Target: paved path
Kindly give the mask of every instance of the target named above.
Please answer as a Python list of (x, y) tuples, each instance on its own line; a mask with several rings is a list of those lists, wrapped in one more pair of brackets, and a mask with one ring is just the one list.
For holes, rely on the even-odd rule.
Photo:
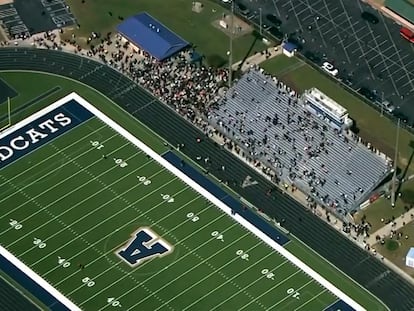
[[(243, 72), (247, 71), (252, 65), (257, 65), (261, 63), (278, 55), (282, 54), (282, 48), (280, 45), (275, 47), (271, 47), (264, 51), (260, 52), (258, 52), (244, 60), (240, 61), (237, 62), (232, 65), (233, 70), (237, 70), (239, 69)], [(241, 69), (240, 67), (241, 64)]]
[(377, 242), (375, 237), (380, 236), (381, 238), (385, 238), (390, 236), (392, 230), (393, 231), (399, 230), (401, 229), (408, 224), (414, 222), (414, 218), (410, 215), (414, 215), (411, 210), (410, 211), (403, 214), (392, 222), (389, 223), (385, 225), (376, 231), (370, 234), (369, 238), (365, 238), (366, 243), (371, 246), (374, 246)]

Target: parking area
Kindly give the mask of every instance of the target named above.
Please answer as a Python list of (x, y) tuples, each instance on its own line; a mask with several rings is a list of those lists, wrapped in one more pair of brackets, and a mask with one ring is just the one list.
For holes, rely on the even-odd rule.
[(14, 5), (22, 19), (29, 29), (32, 34), (72, 25), (76, 23), (75, 17), (70, 11), (64, 0), (14, 0)]
[(10, 39), (15, 39), (24, 37), (29, 35), (64, 27), (76, 24), (76, 20), (74, 16), (70, 11), (64, 0), (14, 0), (14, 2), (0, 6), (0, 20), (2, 21), (2, 25)]
[(29, 36), (29, 29), (22, 20), (15, 7), (13, 3), (8, 4), (0, 5), (0, 17), (1, 25), (9, 39), (13, 39), (22, 38)]
[[(356, 90), (360, 90), (368, 96), (380, 102), (382, 99), (391, 101), (397, 108), (396, 112), (401, 117), (406, 116), (407, 122), (414, 123), (414, 46), (399, 35), (400, 26), (393, 21), (383, 16), (359, 0), (268, 0), (250, 1), (239, 0), (251, 10), (250, 19), (260, 25), (260, 11), (263, 26), (271, 24), (266, 15), (273, 14), (281, 21), (280, 30), (288, 37), (302, 46), (302, 53), (319, 65), (326, 61), (334, 65), (338, 70), (337, 77)], [(361, 12), (370, 12), (378, 18), (378, 23), (374, 24), (361, 18)]]

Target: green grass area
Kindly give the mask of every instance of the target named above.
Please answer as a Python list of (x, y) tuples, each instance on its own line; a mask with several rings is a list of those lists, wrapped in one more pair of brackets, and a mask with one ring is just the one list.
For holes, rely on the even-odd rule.
[(288, 57), (282, 54), (281, 55), (269, 59), (260, 64), (261, 69), (262, 68), (266, 71), (278, 77), (281, 77), (291, 71), (299, 68), (306, 65), (307, 64), (302, 61), (296, 57)]
[[(411, 213), (410, 208), (410, 204), (403, 201), (409, 202), (413, 201), (414, 180), (412, 179), (402, 184), (398, 192), (401, 193), (401, 197), (397, 195), (396, 198), (396, 203), (394, 207), (392, 207), (390, 198), (382, 197), (376, 201), (354, 215), (355, 220), (359, 223), (364, 216), (365, 216), (367, 223), (368, 221), (371, 225), (370, 233), (372, 234), (382, 227), (383, 227), (387, 220), (392, 220), (393, 218), (397, 218), (406, 212)], [(404, 200), (404, 195), (406, 197)]]
[[(84, 3), (78, 0), (68, 0), (67, 2), (78, 21), (81, 27), (67, 32), (67, 38), (74, 32), (78, 38), (84, 41), (90, 36), (92, 31), (104, 33), (114, 32), (116, 25), (122, 21), (117, 16), (125, 18), (136, 14), (145, 11), (147, 12), (177, 33), (186, 40), (195, 45), (197, 50), (204, 55), (208, 59), (212, 56), (218, 56), (222, 58), (225, 64), (228, 58), (226, 54), (229, 48), (229, 37), (222, 31), (215, 27), (212, 23), (220, 19), (223, 13), (230, 13), (217, 4), (206, 0), (201, 1), (205, 9), (200, 13), (196, 13), (192, 11), (192, 0), (173, 0), (167, 6), (163, 0), (107, 0), (103, 1), (95, 0), (88, 0)], [(248, 34), (234, 40), (233, 61), (236, 62), (257, 51), (260, 51), (266, 48), (262, 41), (252, 34)], [(111, 12), (112, 16), (108, 13)]]
[[(107, 297), (114, 297), (126, 306), (136, 304), (149, 297), (137, 307), (153, 309), (167, 302), (181, 309), (205, 295), (199, 302), (208, 310), (224, 301), (225, 307), (237, 309), (247, 304), (254, 299), (247, 308), (262, 309), (261, 305), (289, 310), (307, 302), (306, 307), (318, 311), (332, 301), (332, 295), (322, 289), (306, 276), (288, 263), (278, 266), (284, 262), (282, 258), (192, 191), (120, 137), (111, 129), (94, 119), (0, 171), (3, 180), (0, 186), (2, 192), (1, 205), (8, 207), (0, 219), (2, 226), (0, 241), (25, 262), (75, 301), (87, 309), (100, 306), (108, 308)], [(74, 90), (160, 153), (165, 151), (163, 141), (95, 91), (70, 80), (59, 77), (34, 73), (3, 72), (0, 76), (13, 86), (20, 94), (13, 102), (15, 108), (27, 103), (27, 97), (38, 97), (45, 90), (27, 89), (26, 81), (40, 81), (50, 89), (59, 84), (61, 92), (39, 102), (15, 116), (15, 121), (29, 115)], [(133, 231), (142, 226), (149, 226), (176, 247), (172, 254), (148, 262), (133, 270), (113, 252), (126, 243)], [(376, 299), (294, 239), (287, 248), (353, 298), (366, 307), (376, 305), (375, 310), (386, 310)], [(103, 141), (108, 159), (102, 160), (102, 151), (92, 148), (90, 141)], [(285, 292), (290, 288), (299, 289), (301, 297), (299, 303)], [(112, 155), (127, 160), (128, 166), (124, 168), (116, 167)], [(165, 204), (161, 199), (161, 194), (174, 194), (175, 203)], [(22, 230), (14, 230), (9, 225), (11, 217), (23, 225)], [(269, 279), (262, 272), (264, 268), (277, 272), (274, 280)], [(213, 231), (223, 232), (225, 242), (221, 242), (211, 236)], [(249, 254), (249, 261), (242, 260), (236, 253), (239, 249)], [(58, 264), (58, 255), (72, 264), (66, 268)], [(136, 175), (150, 179), (151, 185), (141, 185)], [(41, 239), (47, 246), (39, 248), (39, 243), (33, 244), (35, 238)], [(195, 222), (188, 218), (190, 212), (200, 218)], [(87, 264), (84, 270), (77, 269), (78, 262)], [(137, 290), (129, 291), (137, 286), (137, 279), (144, 284)], [(178, 295), (190, 287), (186, 295)], [(226, 285), (226, 290), (219, 290), (222, 284)], [(88, 288), (91, 280), (96, 283)]]
[(384, 198), (380, 198), (375, 202), (370, 205), (366, 208), (360, 211), (354, 215), (356, 222), (360, 222), (360, 221), (364, 215), (366, 217), (366, 221), (370, 223), (371, 227), (370, 232), (372, 234), (384, 226), (386, 220), (388, 219), (397, 218), (405, 212), (405, 204), (401, 200), (397, 200), (393, 209), (390, 199)]
[(289, 243), (286, 248), (313, 269), (318, 272), (326, 279), (335, 284), (341, 284), (340, 287), (345, 293), (353, 293), (349, 295), (357, 301), (361, 301), (368, 310), (386, 310), (387, 308), (376, 298), (361, 286), (356, 292), (355, 287), (359, 287), (359, 285), (345, 274), (340, 271), (334, 266), (311, 249), (302, 243), (296, 241), (293, 243)]
[[(275, 309), (292, 310), (305, 305), (314, 310), (322, 310), (336, 300), (334, 296), (243, 228), (195, 192), (105, 124), (94, 118), (20, 160), (1, 170), (2, 205), (8, 207), (0, 218), (3, 228), (0, 237), (1, 243), (85, 310), (111, 309), (106, 297), (114, 297), (127, 309), (155, 310), (196, 308), (200, 310), (227, 309)], [(132, 235), (139, 229), (148, 227), (175, 249), (170, 254), (132, 266), (118, 256), (119, 249), (124, 249)], [(19, 230), (7, 225), (11, 218), (23, 226)], [(99, 141), (104, 147), (99, 149), (89, 141)], [(79, 269), (76, 263), (86, 263), (86, 269)], [(100, 158), (103, 153), (109, 155), (107, 160)], [(124, 161), (119, 165), (112, 157)], [(58, 258), (65, 259), (60, 265)], [(66, 268), (63, 263), (71, 263)]]
[[(85, 85), (70, 79), (48, 74), (29, 72), (0, 72), (0, 77), (7, 81), (10, 85), (18, 91), (18, 95), (11, 101), (12, 109), (12, 123), (15, 123), (57, 100), (69, 94), (75, 90), (81, 96), (93, 102), (104, 114), (113, 115), (117, 118), (119, 124), (138, 136), (144, 143), (151, 143), (152, 148), (156, 151), (160, 152), (166, 149), (161, 139), (155, 140), (153, 132), (140, 123), (136, 122), (134, 118), (121, 109), (118, 105), (108, 104), (109, 100), (103, 97), (103, 95)], [(60, 91), (31, 105), (17, 113), (14, 112), (28, 103), (56, 86), (60, 86)], [(25, 81), (41, 81), (41, 83), (25, 83)]]
[(373, 247), (386, 258), (391, 261), (395, 264), (405, 272), (412, 277), (414, 277), (414, 269), (409, 267), (405, 267), (405, 259), (406, 255), (411, 247), (414, 247), (414, 222), (411, 217), (409, 212), (406, 214), (407, 224), (396, 232), (398, 233), (402, 232), (402, 237), (397, 240), (395, 236), (391, 239), (387, 238), (384, 246), (379, 243)]

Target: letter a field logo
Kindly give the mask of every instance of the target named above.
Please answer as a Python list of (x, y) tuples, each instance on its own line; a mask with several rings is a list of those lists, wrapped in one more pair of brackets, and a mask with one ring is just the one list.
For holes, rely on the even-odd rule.
[(166, 255), (172, 252), (173, 247), (150, 229), (148, 228), (139, 228), (133, 235), (129, 242), (120, 249), (115, 252), (120, 257), (130, 265), (136, 267), (144, 261), (150, 259), (154, 257), (161, 257)]

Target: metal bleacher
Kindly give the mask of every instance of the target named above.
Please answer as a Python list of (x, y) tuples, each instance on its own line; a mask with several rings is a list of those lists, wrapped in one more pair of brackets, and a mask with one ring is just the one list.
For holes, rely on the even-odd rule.
[(390, 173), (391, 167), (389, 158), (375, 149), (362, 143), (360, 138), (350, 132), (340, 132), (332, 128), (322, 120), (306, 111), (301, 104), (297, 94), (271, 76), (264, 74), (262, 70), (253, 68), (237, 82), (217, 104), (211, 106), (209, 118), (211, 125), (231, 139), (253, 158), (272, 167), (283, 181), (291, 183), (324, 205), (334, 209), (339, 215), (344, 215), (357, 209), (360, 203), (367, 199), (369, 195)]

